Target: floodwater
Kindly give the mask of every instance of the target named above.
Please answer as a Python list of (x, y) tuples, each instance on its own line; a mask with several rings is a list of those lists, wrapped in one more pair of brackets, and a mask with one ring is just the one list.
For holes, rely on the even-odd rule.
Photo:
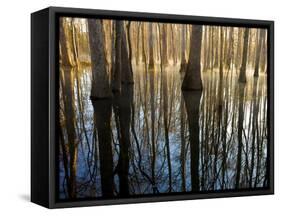
[[(154, 70), (147, 70), (141, 65), (134, 68), (134, 84), (122, 85), (122, 92), (109, 99), (90, 101), (91, 79), (91, 67), (70, 68), (61, 68), (60, 93), (60, 115), (61, 133), (59, 153), (59, 199), (76, 198), (95, 198), (130, 197), (146, 195), (190, 192), (226, 190), (233, 189), (251, 189), (266, 187), (268, 183), (266, 166), (267, 157), (267, 77), (262, 72), (259, 78), (254, 78), (248, 71), (247, 84), (238, 84), (238, 72), (233, 69), (224, 71), (224, 76), (221, 81), (217, 69), (202, 71), (203, 91), (181, 92), (182, 76), (178, 67), (164, 67), (162, 71), (158, 67)], [(72, 157), (73, 163), (64, 163), (64, 157)]]

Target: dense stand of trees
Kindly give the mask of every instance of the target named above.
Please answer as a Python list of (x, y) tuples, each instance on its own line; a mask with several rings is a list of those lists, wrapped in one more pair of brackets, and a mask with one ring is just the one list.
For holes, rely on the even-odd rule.
[(60, 124), (59, 132), (60, 141), (60, 197), (65, 198), (94, 197), (127, 197), (132, 195), (157, 193), (252, 188), (266, 186), (268, 179), (266, 167), (267, 155), (267, 97), (266, 93), (267, 35), (264, 29), (158, 23), (69, 18), (62, 18), (60, 22)]
[[(266, 72), (267, 56), (267, 35), (265, 29), (226, 27), (171, 24), (163, 24), (139, 22), (100, 20), (102, 27), (100, 34), (103, 38), (102, 45), (105, 51), (105, 58), (107, 70), (111, 78), (110, 83), (114, 86), (114, 80), (120, 80), (123, 75), (123, 82), (134, 83), (133, 76), (132, 65), (146, 61), (151, 69), (154, 64), (160, 64), (160, 45), (158, 41), (165, 40), (166, 45), (163, 49), (164, 60), (163, 65), (180, 65), (182, 73), (188, 71), (187, 63), (195, 62), (197, 67), (202, 66), (203, 72), (213, 69), (219, 68), (221, 72), (232, 67), (241, 73), (241, 83), (245, 80), (243, 75), (245, 70), (249, 71), (248, 74), (258, 76), (258, 74)], [(62, 39), (60, 45), (61, 58), (61, 64), (68, 66), (74, 66), (78, 64), (91, 65), (91, 41), (89, 35), (92, 25), (85, 19), (67, 18), (60, 21), (60, 33)], [(124, 68), (130, 68), (124, 73), (118, 72), (124, 63)], [(163, 28), (164, 34), (159, 29)]]

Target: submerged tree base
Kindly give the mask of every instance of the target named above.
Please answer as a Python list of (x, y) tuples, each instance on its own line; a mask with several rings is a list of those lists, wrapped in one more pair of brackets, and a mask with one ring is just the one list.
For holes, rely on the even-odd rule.
[(91, 96), (88, 98), (92, 101), (106, 100), (112, 99), (112, 96), (106, 97), (99, 97)]
[(202, 82), (200, 77), (200, 81), (197, 77), (192, 77), (187, 75), (187, 77), (186, 75), (182, 84), (181, 89), (183, 91), (202, 91), (203, 89), (203, 87)]
[(186, 71), (187, 67), (187, 63), (181, 63), (179, 72), (182, 73), (184, 73)]
[(121, 81), (122, 85), (133, 85), (134, 83), (134, 81), (122, 81), (122, 83)]

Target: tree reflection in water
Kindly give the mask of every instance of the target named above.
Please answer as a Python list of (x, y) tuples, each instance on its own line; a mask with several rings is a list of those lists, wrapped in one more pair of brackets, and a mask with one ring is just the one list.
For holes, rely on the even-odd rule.
[[(60, 178), (59, 182), (60, 198), (89, 198), (131, 197), (140, 195), (161, 194), (172, 192), (189, 192), (252, 188), (257, 188), (267, 186), (266, 172), (267, 140), (267, 103), (266, 74), (260, 74), (258, 78), (248, 78), (247, 84), (237, 84), (238, 79), (236, 71), (232, 70), (224, 76), (220, 84), (219, 73), (215, 68), (206, 73), (202, 72), (203, 90), (187, 92), (181, 91), (182, 76), (178, 68), (165, 66), (165, 78), (161, 77), (160, 65), (147, 72), (143, 71), (144, 67), (140, 64), (139, 66), (134, 65), (134, 84), (122, 84), (122, 91), (115, 93), (113, 98), (91, 101), (89, 97), (91, 86), (91, 68), (82, 67), (70, 69), (61, 68), (62, 77), (60, 82), (60, 147), (59, 162)], [(66, 163), (70, 159), (71, 164)]]

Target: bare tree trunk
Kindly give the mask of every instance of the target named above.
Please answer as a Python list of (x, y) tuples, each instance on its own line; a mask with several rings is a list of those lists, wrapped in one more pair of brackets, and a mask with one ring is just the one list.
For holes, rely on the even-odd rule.
[(140, 31), (141, 25), (142, 24), (138, 23), (137, 30), (137, 41), (136, 50), (137, 48), (136, 55), (136, 65), (139, 65), (140, 57), (140, 49), (141, 51), (140, 44), (141, 44), (140, 41), (141, 40), (140, 35)]
[(209, 50), (208, 45), (208, 27), (206, 26), (204, 26), (203, 29), (204, 34), (203, 35), (202, 43), (203, 45), (202, 44), (203, 48), (201, 49), (205, 50), (202, 52), (204, 53), (203, 58), (204, 58), (203, 65), (203, 72), (205, 72), (207, 68), (208, 50)]
[(224, 58), (223, 51), (224, 40), (223, 36), (224, 37), (223, 27), (220, 27), (220, 65), (219, 69), (220, 79), (224, 78), (223, 77), (223, 70), (224, 66), (223, 68), (224, 64), (223, 66), (224, 62)]
[(223, 93), (223, 71), (224, 67), (223, 66), (224, 62), (223, 47), (223, 42), (224, 42), (223, 38), (224, 36), (223, 31), (223, 27), (220, 27), (220, 59), (219, 76), (219, 97), (218, 110), (219, 122), (221, 119), (222, 111), (222, 107), (223, 99), (222, 101)]
[(69, 54), (69, 45), (68, 47), (67, 39), (65, 31), (64, 20), (63, 18), (60, 18), (60, 41), (61, 55), (61, 59), (62, 65), (67, 66), (72, 66)]
[(239, 77), (239, 82), (244, 83), (246, 83), (246, 72), (247, 64), (248, 48), (249, 32), (249, 28), (245, 28), (244, 34), (244, 38), (243, 53), (242, 65), (241, 65)]
[(168, 58), (167, 53), (168, 55), (167, 51), (168, 53), (167, 42), (167, 24), (163, 24), (162, 31), (162, 61), (161, 59), (162, 64), (164, 67), (168, 65)]
[(186, 60), (186, 53), (185, 55), (186, 47), (186, 25), (181, 25), (181, 61), (180, 72), (185, 72), (186, 70), (187, 65)]
[(267, 43), (266, 36), (266, 30), (262, 29), (264, 30), (260, 30), (263, 32), (262, 35), (262, 41), (261, 56), (260, 63), (261, 71), (265, 72), (266, 74), (267, 66), (267, 45), (266, 41)]
[(72, 35), (72, 43), (73, 45), (74, 59), (77, 67), (79, 64), (79, 57), (78, 53), (77, 40), (76, 42), (77, 38), (76, 40), (77, 35), (74, 23), (74, 18), (71, 19)]
[(258, 77), (259, 75), (260, 63), (261, 51), (262, 41), (263, 35), (262, 35), (264, 31), (258, 29), (257, 31), (258, 33), (257, 40), (256, 53), (255, 60), (255, 64), (254, 77)]
[(149, 25), (149, 69), (152, 70), (154, 69), (154, 62), (153, 47), (153, 23), (150, 22)]
[(218, 34), (219, 27), (215, 27), (215, 38), (217, 38), (215, 46), (215, 52), (214, 67), (215, 67), (217, 68), (219, 64), (219, 60), (218, 62), (219, 56), (219, 32)]
[(187, 67), (182, 85), (182, 90), (202, 90), (201, 69), (201, 51), (202, 31), (202, 26), (200, 25), (193, 25), (192, 28), (191, 42), (190, 49), (189, 61)]
[[(124, 23), (125, 25), (124, 21), (121, 30), (121, 71), (121, 83), (126, 84), (134, 84), (133, 75), (131, 63), (131, 51), (130, 39), (129, 35), (127, 38), (126, 30), (124, 27)], [(127, 43), (127, 39), (128, 37), (128, 41)], [(130, 25), (130, 21), (129, 24), (127, 25)], [(129, 31), (128, 32), (129, 34)]]
[(229, 37), (229, 43), (228, 50), (226, 50), (227, 52), (227, 58), (226, 63), (229, 71), (230, 70), (232, 62), (233, 54), (234, 50), (233, 52), (233, 29), (231, 26), (229, 34), (230, 39)]
[(117, 20), (115, 23), (116, 28), (114, 29), (116, 30), (115, 35), (115, 62), (113, 74), (111, 78), (111, 87), (113, 92), (119, 92), (120, 94), (121, 88), (121, 39), (122, 41), (121, 37), (122, 21)]
[(89, 38), (91, 54), (92, 70), (92, 81), (91, 96), (90, 94), (91, 99), (102, 99), (111, 97), (111, 93), (109, 83), (109, 79), (106, 67), (106, 61), (104, 47), (103, 31), (102, 26), (101, 20), (95, 19), (90, 19), (88, 20), (89, 32)]
[(241, 43), (242, 29), (240, 28), (238, 28), (238, 36), (237, 47), (235, 60), (237, 61), (235, 61), (236, 65), (236, 70), (240, 69), (241, 53)]

